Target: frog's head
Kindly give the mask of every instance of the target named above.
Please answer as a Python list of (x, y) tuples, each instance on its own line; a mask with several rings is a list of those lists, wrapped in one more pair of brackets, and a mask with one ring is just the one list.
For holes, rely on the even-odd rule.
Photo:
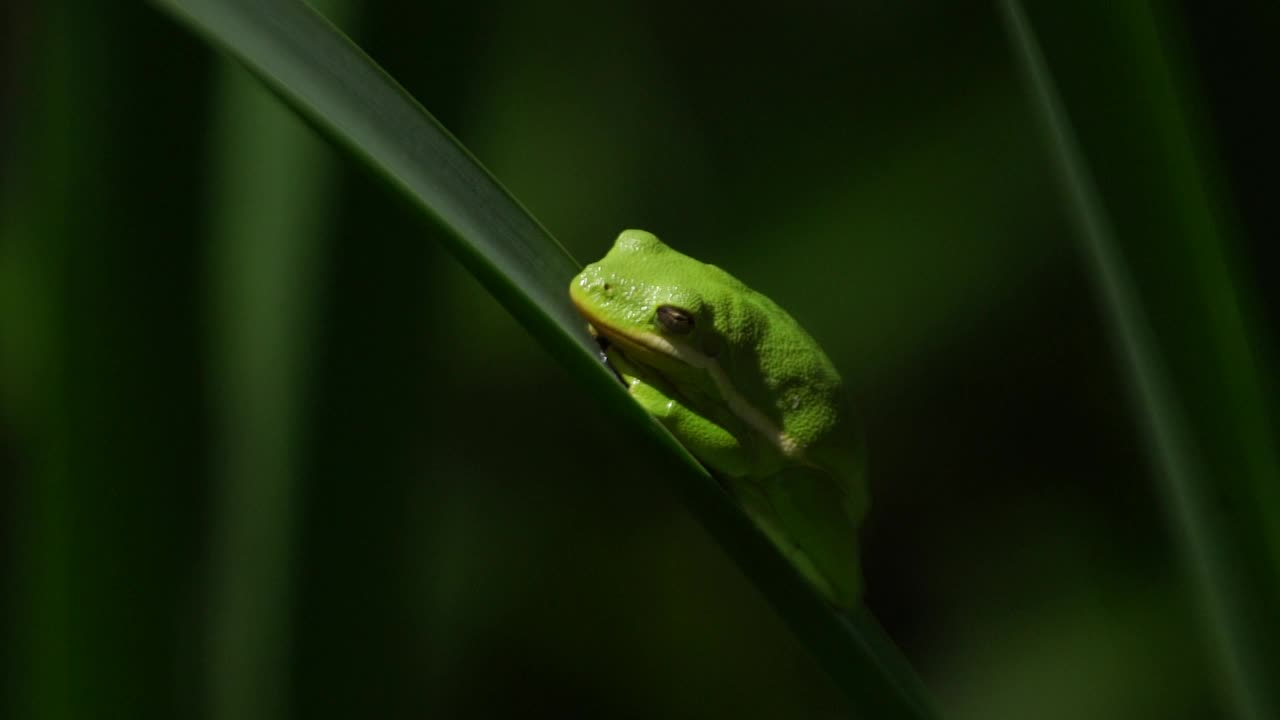
[(670, 369), (674, 367), (704, 368), (713, 362), (724, 342), (716, 328), (716, 299), (732, 291), (728, 284), (738, 282), (716, 267), (702, 263), (672, 249), (650, 233), (638, 230), (626, 230), (620, 234), (610, 252), (601, 260), (586, 267), (571, 283), (570, 296), (578, 310), (588, 321), (597, 337), (619, 346), (634, 360), (652, 367)]

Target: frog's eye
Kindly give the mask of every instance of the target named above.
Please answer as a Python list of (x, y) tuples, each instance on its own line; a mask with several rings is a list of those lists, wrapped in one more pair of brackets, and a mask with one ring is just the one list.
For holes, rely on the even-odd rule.
[(656, 315), (656, 321), (660, 327), (669, 333), (681, 335), (689, 334), (694, 328), (694, 319), (692, 315), (683, 309), (668, 305), (662, 305), (657, 308)]

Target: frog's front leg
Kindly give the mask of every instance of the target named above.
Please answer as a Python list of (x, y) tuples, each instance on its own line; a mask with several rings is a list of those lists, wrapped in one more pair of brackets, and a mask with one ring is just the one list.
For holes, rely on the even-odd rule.
[(747, 453), (735, 436), (716, 423), (691, 411), (678, 399), (669, 395), (657, 386), (624, 372), (623, 376), (632, 397), (643, 407), (654, 416), (701, 461), (719, 473), (731, 477), (746, 475), (750, 469)]

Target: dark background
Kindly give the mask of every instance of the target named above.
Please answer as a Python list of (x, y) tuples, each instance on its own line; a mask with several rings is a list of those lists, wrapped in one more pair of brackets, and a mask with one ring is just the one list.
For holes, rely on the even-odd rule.
[[(242, 70), (150, 6), (8, 0), (0, 43), (0, 575), (6, 717), (502, 717), (542, 710), (569, 717), (836, 717), (844, 701), (751, 586), (678, 503), (654, 461), (442, 249), (437, 228), (372, 174), (275, 110)], [(726, 268), (789, 309), (833, 355), (867, 424), (874, 508), (863, 533), (868, 602), (952, 718), (1223, 717), (1226, 700), (1111, 342), (1044, 140), (995, 9), (961, 3), (829, 3), (720, 7), (676, 3), (473, 2), (441, 4), (358, 3), (336, 21), (454, 133), (581, 262), (599, 257), (622, 227), (648, 228), (684, 252)], [(1261, 4), (1156, 6), (1154, 15), (1230, 235), (1223, 247), (1266, 383), (1272, 380), (1264, 247), (1275, 238), (1275, 94), (1277, 10)], [(1107, 76), (1124, 32), (1094, 25), (1102, 13), (1032, 12), (1088, 150), (1127, 115)], [(1140, 168), (1120, 148), (1093, 158), (1138, 272), (1161, 259), (1161, 227), (1138, 191), (1159, 160)], [(1184, 317), (1166, 286), (1151, 311), (1171, 326)], [(1181, 361), (1215, 351), (1171, 343)]]

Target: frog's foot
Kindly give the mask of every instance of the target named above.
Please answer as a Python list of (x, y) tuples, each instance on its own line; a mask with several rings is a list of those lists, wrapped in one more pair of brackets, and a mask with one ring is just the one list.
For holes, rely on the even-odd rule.
[(733, 477), (744, 475), (749, 471), (749, 456), (736, 437), (720, 425), (694, 412), (684, 405), (679, 398), (664, 392), (662, 388), (636, 377), (628, 376), (624, 370), (630, 393), (637, 402), (653, 415), (697, 458), (705, 465), (722, 475)]

